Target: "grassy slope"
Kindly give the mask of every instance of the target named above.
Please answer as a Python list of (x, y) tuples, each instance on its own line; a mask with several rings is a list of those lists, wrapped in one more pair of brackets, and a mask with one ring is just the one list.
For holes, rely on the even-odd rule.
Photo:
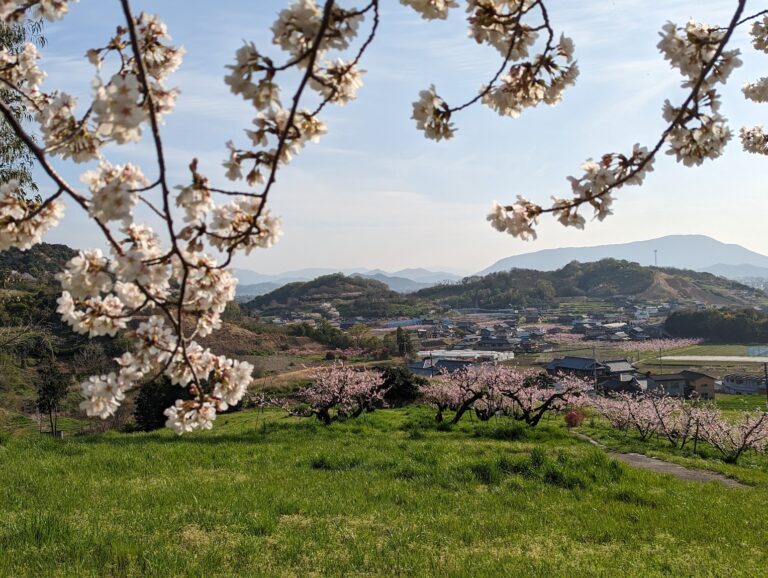
[[(768, 474), (762, 473), (755, 488), (734, 491), (715, 484), (696, 484), (628, 468), (607, 460), (602, 452), (569, 436), (557, 419), (522, 437), (517, 427), (466, 421), (458, 431), (436, 431), (426, 408), (377, 412), (367, 418), (323, 428), (310, 421), (282, 419), (278, 414), (248, 412), (220, 417), (214, 431), (178, 438), (167, 432), (148, 434), (115, 434), (58, 441), (35, 436), (7, 439), (0, 445), (0, 575), (4, 576), (333, 575), (518, 575), (533, 576), (622, 574), (632, 576), (679, 575), (757, 575), (763, 573), (768, 556), (763, 544), (768, 522), (762, 514), (768, 496)], [(543, 460), (534, 447), (546, 451)]]

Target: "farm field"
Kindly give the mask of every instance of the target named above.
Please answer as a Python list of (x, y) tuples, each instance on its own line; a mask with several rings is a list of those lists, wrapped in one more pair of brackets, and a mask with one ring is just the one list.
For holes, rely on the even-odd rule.
[[(599, 360), (626, 358), (635, 364), (641, 372), (664, 373), (671, 373), (691, 368), (718, 377), (728, 373), (752, 373), (762, 371), (761, 358), (755, 357), (753, 362), (751, 354), (758, 346), (739, 344), (701, 344), (682, 347), (670, 347), (655, 351), (642, 350), (642, 345), (630, 343), (616, 344), (594, 342), (577, 342), (569, 345), (562, 344), (555, 352), (530, 355), (522, 355), (515, 363), (521, 366), (539, 365), (547, 362), (554, 357), (566, 355), (592, 357), (594, 353)], [(719, 357), (722, 356), (744, 357), (744, 360), (731, 360), (703, 359), (706, 357)], [(702, 359), (664, 359), (668, 357), (701, 357)]]
[[(715, 483), (689, 482), (624, 466), (569, 433), (558, 416), (532, 430), (503, 419), (481, 423), (466, 418), (453, 430), (435, 427), (431, 409), (414, 406), (401, 410), (385, 410), (325, 428), (310, 419), (284, 418), (280, 412), (247, 411), (219, 416), (214, 430), (176, 438), (169, 430), (148, 434), (109, 434), (54, 440), (31, 434), (0, 438), (0, 576), (63, 576), (400, 575), (484, 576), (622, 575), (629, 576), (704, 575), (752, 576), (762, 574), (768, 559), (764, 543), (768, 521), (761, 513), (768, 498), (768, 464), (745, 455), (744, 465), (720, 467), (753, 487), (731, 490)], [(600, 435), (600, 421), (582, 426), (591, 435)]]

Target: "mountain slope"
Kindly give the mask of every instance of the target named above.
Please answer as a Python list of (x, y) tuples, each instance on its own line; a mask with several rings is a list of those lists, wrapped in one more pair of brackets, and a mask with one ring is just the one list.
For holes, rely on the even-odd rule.
[(729, 264), (719, 263), (702, 270), (713, 274), (732, 279), (755, 278), (763, 278), (768, 279), (768, 267), (763, 267), (754, 265), (742, 264)]
[(477, 274), (482, 275), (517, 268), (551, 271), (562, 267), (573, 261), (584, 263), (597, 261), (608, 258), (630, 261), (644, 265), (654, 265), (654, 251), (657, 251), (658, 266), (698, 270), (707, 269), (715, 264), (746, 265), (761, 267), (768, 267), (768, 257), (734, 244), (726, 244), (704, 235), (672, 235), (655, 239), (621, 244), (543, 250), (502, 259)]
[(390, 273), (383, 272), (386, 275), (396, 277), (403, 277), (417, 282), (434, 284), (444, 282), (458, 281), (462, 276), (443, 271), (434, 271), (423, 268), (410, 268)]
[(272, 282), (263, 282), (244, 285), (238, 285), (236, 289), (236, 293), (238, 301), (263, 295), (280, 288), (283, 284)]
[(392, 276), (380, 273), (370, 274), (365, 274), (357, 273), (351, 276), (378, 281), (387, 285), (390, 289), (399, 293), (409, 293), (433, 286), (436, 283), (422, 282), (418, 282), (409, 278)]
[(25, 251), (21, 251), (15, 248), (10, 248), (4, 251), (0, 251), (0, 272), (16, 271), (20, 273), (27, 273), (33, 276), (39, 281), (46, 284), (57, 283), (53, 277), (62, 270), (67, 261), (76, 255), (76, 251), (65, 245), (58, 244), (40, 243)]

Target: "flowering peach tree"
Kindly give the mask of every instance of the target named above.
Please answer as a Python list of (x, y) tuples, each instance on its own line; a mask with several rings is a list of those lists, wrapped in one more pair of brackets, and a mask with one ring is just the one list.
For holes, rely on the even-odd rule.
[[(47, 85), (36, 45), (26, 42), (20, 50), (0, 49), (0, 84), (33, 118), (23, 123), (10, 103), (0, 99), (0, 113), (52, 184), (52, 194), (28, 201), (15, 180), (0, 183), (0, 249), (31, 247), (63, 217), (64, 200), (87, 213), (102, 233), (109, 254), (97, 249), (81, 250), (58, 276), (63, 290), (57, 311), (74, 330), (92, 337), (126, 332), (134, 341), (131, 350), (117, 359), (117, 371), (88, 378), (81, 386), (86, 414), (105, 418), (115, 413), (128, 391), (140, 382), (163, 374), (192, 394), (166, 410), (167, 425), (179, 433), (211, 428), (217, 413), (239, 403), (252, 381), (252, 365), (215, 354), (198, 342), (219, 328), (225, 305), (234, 298), (236, 280), (228, 268), (234, 255), (272, 246), (280, 236), (280, 220), (266, 208), (278, 174), (308, 143), (317, 142), (327, 129), (320, 116), (327, 106), (347, 104), (362, 85), (361, 59), (375, 37), (380, 21), (380, 0), (364, 0), (360, 7), (341, 0), (296, 0), (286, 4), (272, 25), (273, 42), (286, 56), (279, 63), (248, 41), (237, 51), (224, 79), (234, 95), (253, 105), (253, 120), (242, 136), (228, 141), (222, 158), (231, 186), (214, 184), (191, 158), (186, 182), (171, 182), (161, 126), (163, 118), (172, 112), (180, 93), (168, 82), (184, 57), (159, 16), (133, 12), (129, 0), (118, 0), (122, 10), (122, 23), (84, 56), (93, 68), (92, 94), (85, 102)], [(743, 17), (745, 0), (739, 1), (730, 22), (723, 28), (690, 22), (683, 28), (667, 24), (658, 48), (683, 77), (688, 96), (682, 103), (665, 103), (663, 114), (670, 124), (652, 149), (637, 145), (627, 154), (611, 153), (585, 165), (583, 176), (570, 178), (573, 197), (556, 199), (548, 209), (522, 198), (512, 205), (496, 205), (488, 219), (495, 228), (523, 238), (535, 238), (534, 226), (541, 213), (552, 212), (566, 225), (584, 226), (579, 207), (589, 203), (600, 220), (609, 214), (613, 190), (641, 182), (664, 145), (679, 161), (692, 165), (719, 156), (731, 133), (719, 112), (718, 88), (739, 63), (738, 50), (725, 50), (735, 27), (751, 21), (754, 48), (768, 52), (768, 18)], [(428, 139), (440, 140), (455, 137), (455, 117), (478, 102), (503, 116), (515, 118), (531, 107), (557, 104), (579, 75), (571, 39), (555, 31), (544, 0), (465, 0), (470, 37), (500, 53), (500, 66), (474, 97), (452, 107), (431, 87), (422, 91), (413, 108), (413, 120)], [(75, 0), (0, 0), (0, 24), (62, 20)], [(152, 165), (114, 164), (107, 157), (107, 147), (123, 145), (147, 139), (155, 149)], [(400, 0), (428, 20), (443, 19), (460, 4), (455, 0)], [(768, 153), (768, 137), (757, 127), (742, 130), (742, 141), (749, 152)], [(89, 165), (81, 177), (83, 188), (67, 181), (54, 167), (60, 161)], [(768, 80), (762, 79), (744, 88), (745, 97), (758, 101), (768, 100)], [(141, 204), (163, 224), (155, 230), (138, 219), (135, 210)]]
[(608, 396), (594, 396), (583, 400), (583, 405), (591, 407), (610, 421), (613, 426), (623, 430), (634, 429), (641, 440), (646, 440), (655, 435), (666, 438), (673, 447), (683, 449), (691, 440), (695, 445), (700, 441), (705, 441), (721, 454), (724, 460), (735, 463), (748, 450), (763, 452), (768, 451), (768, 412), (756, 410), (742, 413), (735, 417), (724, 415), (716, 406), (669, 396), (662, 393), (634, 394), (621, 393)]
[(383, 405), (385, 392), (383, 376), (379, 373), (367, 370), (359, 370), (339, 362), (329, 366), (320, 368), (314, 372), (312, 383), (299, 393), (299, 398), (309, 406), (311, 414), (327, 426), (336, 419), (344, 417), (357, 417), (367, 411), (371, 411)]
[(466, 412), (473, 409), (478, 418), (484, 421), (496, 415), (507, 415), (534, 428), (547, 413), (563, 410), (591, 388), (588, 382), (579, 378), (565, 375), (553, 377), (534, 370), (521, 370), (499, 365), (484, 365), (464, 368), (442, 376), (422, 389), (422, 398), (437, 408), (436, 421), (443, 422), (443, 412), (451, 408), (455, 413), (451, 423), (458, 423)]

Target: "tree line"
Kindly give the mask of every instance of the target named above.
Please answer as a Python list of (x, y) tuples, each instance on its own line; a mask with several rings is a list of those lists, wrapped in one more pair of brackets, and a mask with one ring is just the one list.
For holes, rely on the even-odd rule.
[(768, 314), (752, 309), (725, 310), (721, 309), (705, 309), (703, 310), (686, 310), (673, 312), (667, 319), (664, 326), (665, 330), (674, 337), (688, 337), (701, 338), (715, 342), (742, 343), (763, 342), (768, 340)]

